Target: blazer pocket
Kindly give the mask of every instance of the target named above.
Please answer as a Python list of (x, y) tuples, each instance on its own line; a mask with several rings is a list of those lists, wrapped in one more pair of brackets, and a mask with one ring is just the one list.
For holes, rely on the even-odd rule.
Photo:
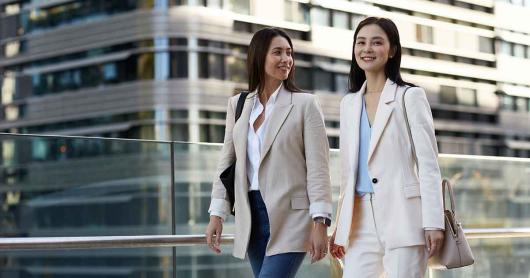
[(421, 196), (420, 191), (420, 187), (419, 183), (413, 183), (409, 184), (405, 184), (404, 189), (404, 193), (406, 198), (412, 198)]
[(297, 209), (309, 209), (309, 201), (307, 197), (296, 197), (296, 196), (291, 198), (291, 208), (296, 210)]

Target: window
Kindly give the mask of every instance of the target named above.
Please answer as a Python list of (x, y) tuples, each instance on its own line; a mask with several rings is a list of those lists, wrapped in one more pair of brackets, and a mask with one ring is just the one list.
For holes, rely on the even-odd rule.
[(431, 26), (427, 26), (421, 25), (417, 24), (419, 25), (416, 25), (416, 38), (418, 42), (427, 43), (433, 43), (433, 30)]
[(24, 110), (25, 106), (23, 105), (8, 105), (4, 107), (4, 116), (7, 121), (13, 121), (18, 120), (24, 117)]
[(186, 110), (171, 110), (170, 113), (170, 118), (173, 119), (187, 119), (189, 115), (188, 111)]
[(339, 137), (329, 136), (328, 137), (329, 146), (331, 149), (335, 149), (339, 148)]
[(478, 106), (482, 107), (495, 109), (498, 108), (499, 104), (499, 100), (497, 96), (494, 92), (488, 91), (481, 91), (481, 92), (477, 94), (477, 100)]
[(527, 112), (528, 104), (527, 105), (528, 99), (526, 98), (520, 97), (516, 99), (516, 110), (520, 112)]
[(209, 53), (200, 53), (199, 58), (199, 76), (202, 78), (212, 78), (224, 80), (224, 59), (223, 55), (219, 54)]
[(236, 82), (243, 83), (247, 82), (248, 77), (247, 76), (246, 65), (246, 61), (243, 59), (233, 56), (226, 56), (225, 59), (226, 69), (226, 73), (228, 80)]
[(6, 4), (3, 11), (6, 15), (10, 15), (17, 14), (21, 11), (20, 10), (21, 3), (13, 3), (11, 4)]
[(513, 49), (513, 55), (516, 57), (521, 58), (525, 58), (526, 47), (524, 45), (518, 44), (514, 44)]
[(188, 125), (186, 124), (171, 124), (170, 131), (171, 129), (171, 140), (179, 141), (183, 141), (185, 142), (189, 141), (189, 134)]
[(102, 0), (82, 1), (79, 0), (75, 1), (70, 1), (57, 5), (52, 5), (44, 8), (40, 8), (25, 10), (20, 13), (20, 19), (21, 29), (27, 34), (34, 31), (47, 29), (79, 22), (85, 22), (92, 19), (104, 17), (110, 15), (121, 13), (137, 9), (149, 9), (153, 8), (153, 1), (139, 0), (141, 1), (114, 1)]
[(1, 81), (0, 83), (1, 87), (1, 96), (0, 98), (1, 104), (8, 104), (8, 103), (12, 102), (15, 97), (16, 91), (15, 93), (16, 83), (15, 79), (16, 80), (12, 74), (4, 74), (2, 83)]
[(493, 54), (493, 45), (494, 47), (493, 39), (485, 37), (479, 36), (479, 51), (485, 53), (489, 53)]
[(337, 28), (344, 29), (349, 29), (349, 23), (348, 14), (344, 12), (337, 11), (333, 11), (332, 18), (333, 22), (332, 26)]
[(9, 41), (11, 42), (7, 42), (4, 46), (4, 54), (3, 52), (4, 57), (8, 58), (13, 57), (17, 55), (21, 52), (20, 45), (20, 41)]
[(476, 97), (476, 91), (475, 89), (463, 88), (459, 88), (457, 91), (457, 95), (458, 103), (459, 105), (472, 106), (476, 106), (477, 102)]
[(295, 70), (295, 79), (296, 83), (301, 89), (306, 90), (313, 90), (312, 79), (311, 69), (309, 68), (297, 66)]
[(458, 102), (456, 91), (456, 87), (442, 85), (441, 87), (440, 85), (440, 102), (446, 104), (457, 104)]
[(513, 55), (512, 48), (512, 44), (508, 42), (502, 41), (501, 42), (501, 51), (499, 51), (503, 54), (512, 56)]
[(226, 112), (220, 112), (214, 111), (203, 110), (199, 111), (199, 118), (204, 119), (216, 119), (225, 120), (226, 116)]
[(153, 53), (142, 53), (144, 54), (139, 54), (137, 62), (137, 69), (138, 79), (142, 80), (146, 80), (153, 79), (154, 77), (154, 57)]
[(203, 1), (202, 5), (205, 6), (209, 7), (222, 9), (222, 0), (203, 0)]
[(319, 25), (326, 26), (330, 26), (330, 12), (328, 9), (320, 8), (317, 7), (312, 9), (313, 14), (312, 16), (312, 20), (314, 24)]
[(512, 111), (514, 110), (515, 102), (514, 97), (509, 95), (504, 95), (503, 98), (502, 108), (505, 110)]
[(228, 0), (227, 6), (228, 4), (228, 9), (234, 12), (244, 14), (250, 14), (250, 1), (248, 0)]
[(170, 53), (170, 77), (173, 78), (186, 78), (188, 75), (188, 57), (187, 52), (183, 51), (173, 51), (171, 52)]
[(435, 55), (435, 59), (439, 60), (450, 61), (455, 61), (455, 60), (454, 56), (453, 56), (446, 54), (436, 53)]
[(115, 63), (108, 63), (103, 65), (103, 76), (104, 82), (110, 83), (115, 82), (116, 82), (118, 77), (117, 74), (117, 68)]
[(204, 125), (200, 125), (200, 141), (203, 142), (222, 143), (224, 139), (224, 131), (225, 127), (222, 125), (206, 125), (202, 124)]
[(320, 69), (315, 69), (314, 72), (314, 89), (316, 90), (333, 91), (333, 85), (332, 74), (329, 72), (324, 71)]
[(302, 23), (309, 24), (309, 8), (307, 4), (299, 3), (300, 2), (290, 1), (286, 0), (284, 3), (285, 10), (284, 12), (285, 16), (285, 20), (298, 23)]
[(349, 76), (346, 74), (341, 74), (337, 73), (336, 75), (335, 73), (335, 91), (342, 94), (347, 93), (348, 89), (348, 80)]
[(366, 16), (355, 14), (351, 14), (350, 19), (351, 17), (351, 29), (354, 30), (356, 29), (358, 25), (365, 17)]
[(187, 4), (187, 0), (170, 0), (169, 3), (170, 7), (171, 6), (186, 5)]
[(132, 55), (124, 59), (106, 63), (89, 65), (79, 68), (75, 68), (52, 72), (45, 72), (33, 75), (27, 78), (31, 78), (32, 92), (35, 95), (41, 95), (65, 91), (98, 86), (106, 84), (111, 84), (136, 80), (150, 80), (154, 78), (154, 57), (153, 53), (141, 53)]

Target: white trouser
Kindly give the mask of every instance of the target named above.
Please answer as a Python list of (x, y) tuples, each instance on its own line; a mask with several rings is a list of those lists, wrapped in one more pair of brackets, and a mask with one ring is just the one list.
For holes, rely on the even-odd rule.
[[(343, 278), (377, 278), (381, 277), (392, 278), (423, 278), (425, 274), (427, 266), (428, 252), (424, 245), (406, 247), (391, 249), (385, 248), (385, 239), (382, 235), (381, 231), (377, 231), (377, 223), (374, 217), (374, 210), (377, 210), (377, 201), (372, 194), (367, 194), (362, 197), (356, 196), (350, 241), (344, 259), (344, 265)], [(379, 200), (381, 203), (385, 200)]]

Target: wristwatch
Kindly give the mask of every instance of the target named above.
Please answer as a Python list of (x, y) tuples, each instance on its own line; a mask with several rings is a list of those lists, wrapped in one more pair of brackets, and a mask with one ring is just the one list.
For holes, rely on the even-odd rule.
[(331, 225), (331, 219), (326, 217), (322, 217), (321, 216), (313, 218), (313, 221), (316, 223), (321, 223), (327, 226), (328, 227), (332, 226)]

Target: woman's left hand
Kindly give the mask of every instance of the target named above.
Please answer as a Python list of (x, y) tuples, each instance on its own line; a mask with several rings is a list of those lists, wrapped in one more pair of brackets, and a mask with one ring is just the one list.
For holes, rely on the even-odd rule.
[(440, 230), (427, 230), (423, 233), (425, 233), (426, 246), (428, 250), (429, 254), (429, 258), (439, 253), (439, 252), (443, 246), (444, 238), (444, 232)]
[(311, 237), (311, 248), (310, 246), (311, 263), (317, 262), (325, 257), (327, 253), (328, 248), (328, 244), (327, 227), (324, 223), (314, 223), (314, 225)]

